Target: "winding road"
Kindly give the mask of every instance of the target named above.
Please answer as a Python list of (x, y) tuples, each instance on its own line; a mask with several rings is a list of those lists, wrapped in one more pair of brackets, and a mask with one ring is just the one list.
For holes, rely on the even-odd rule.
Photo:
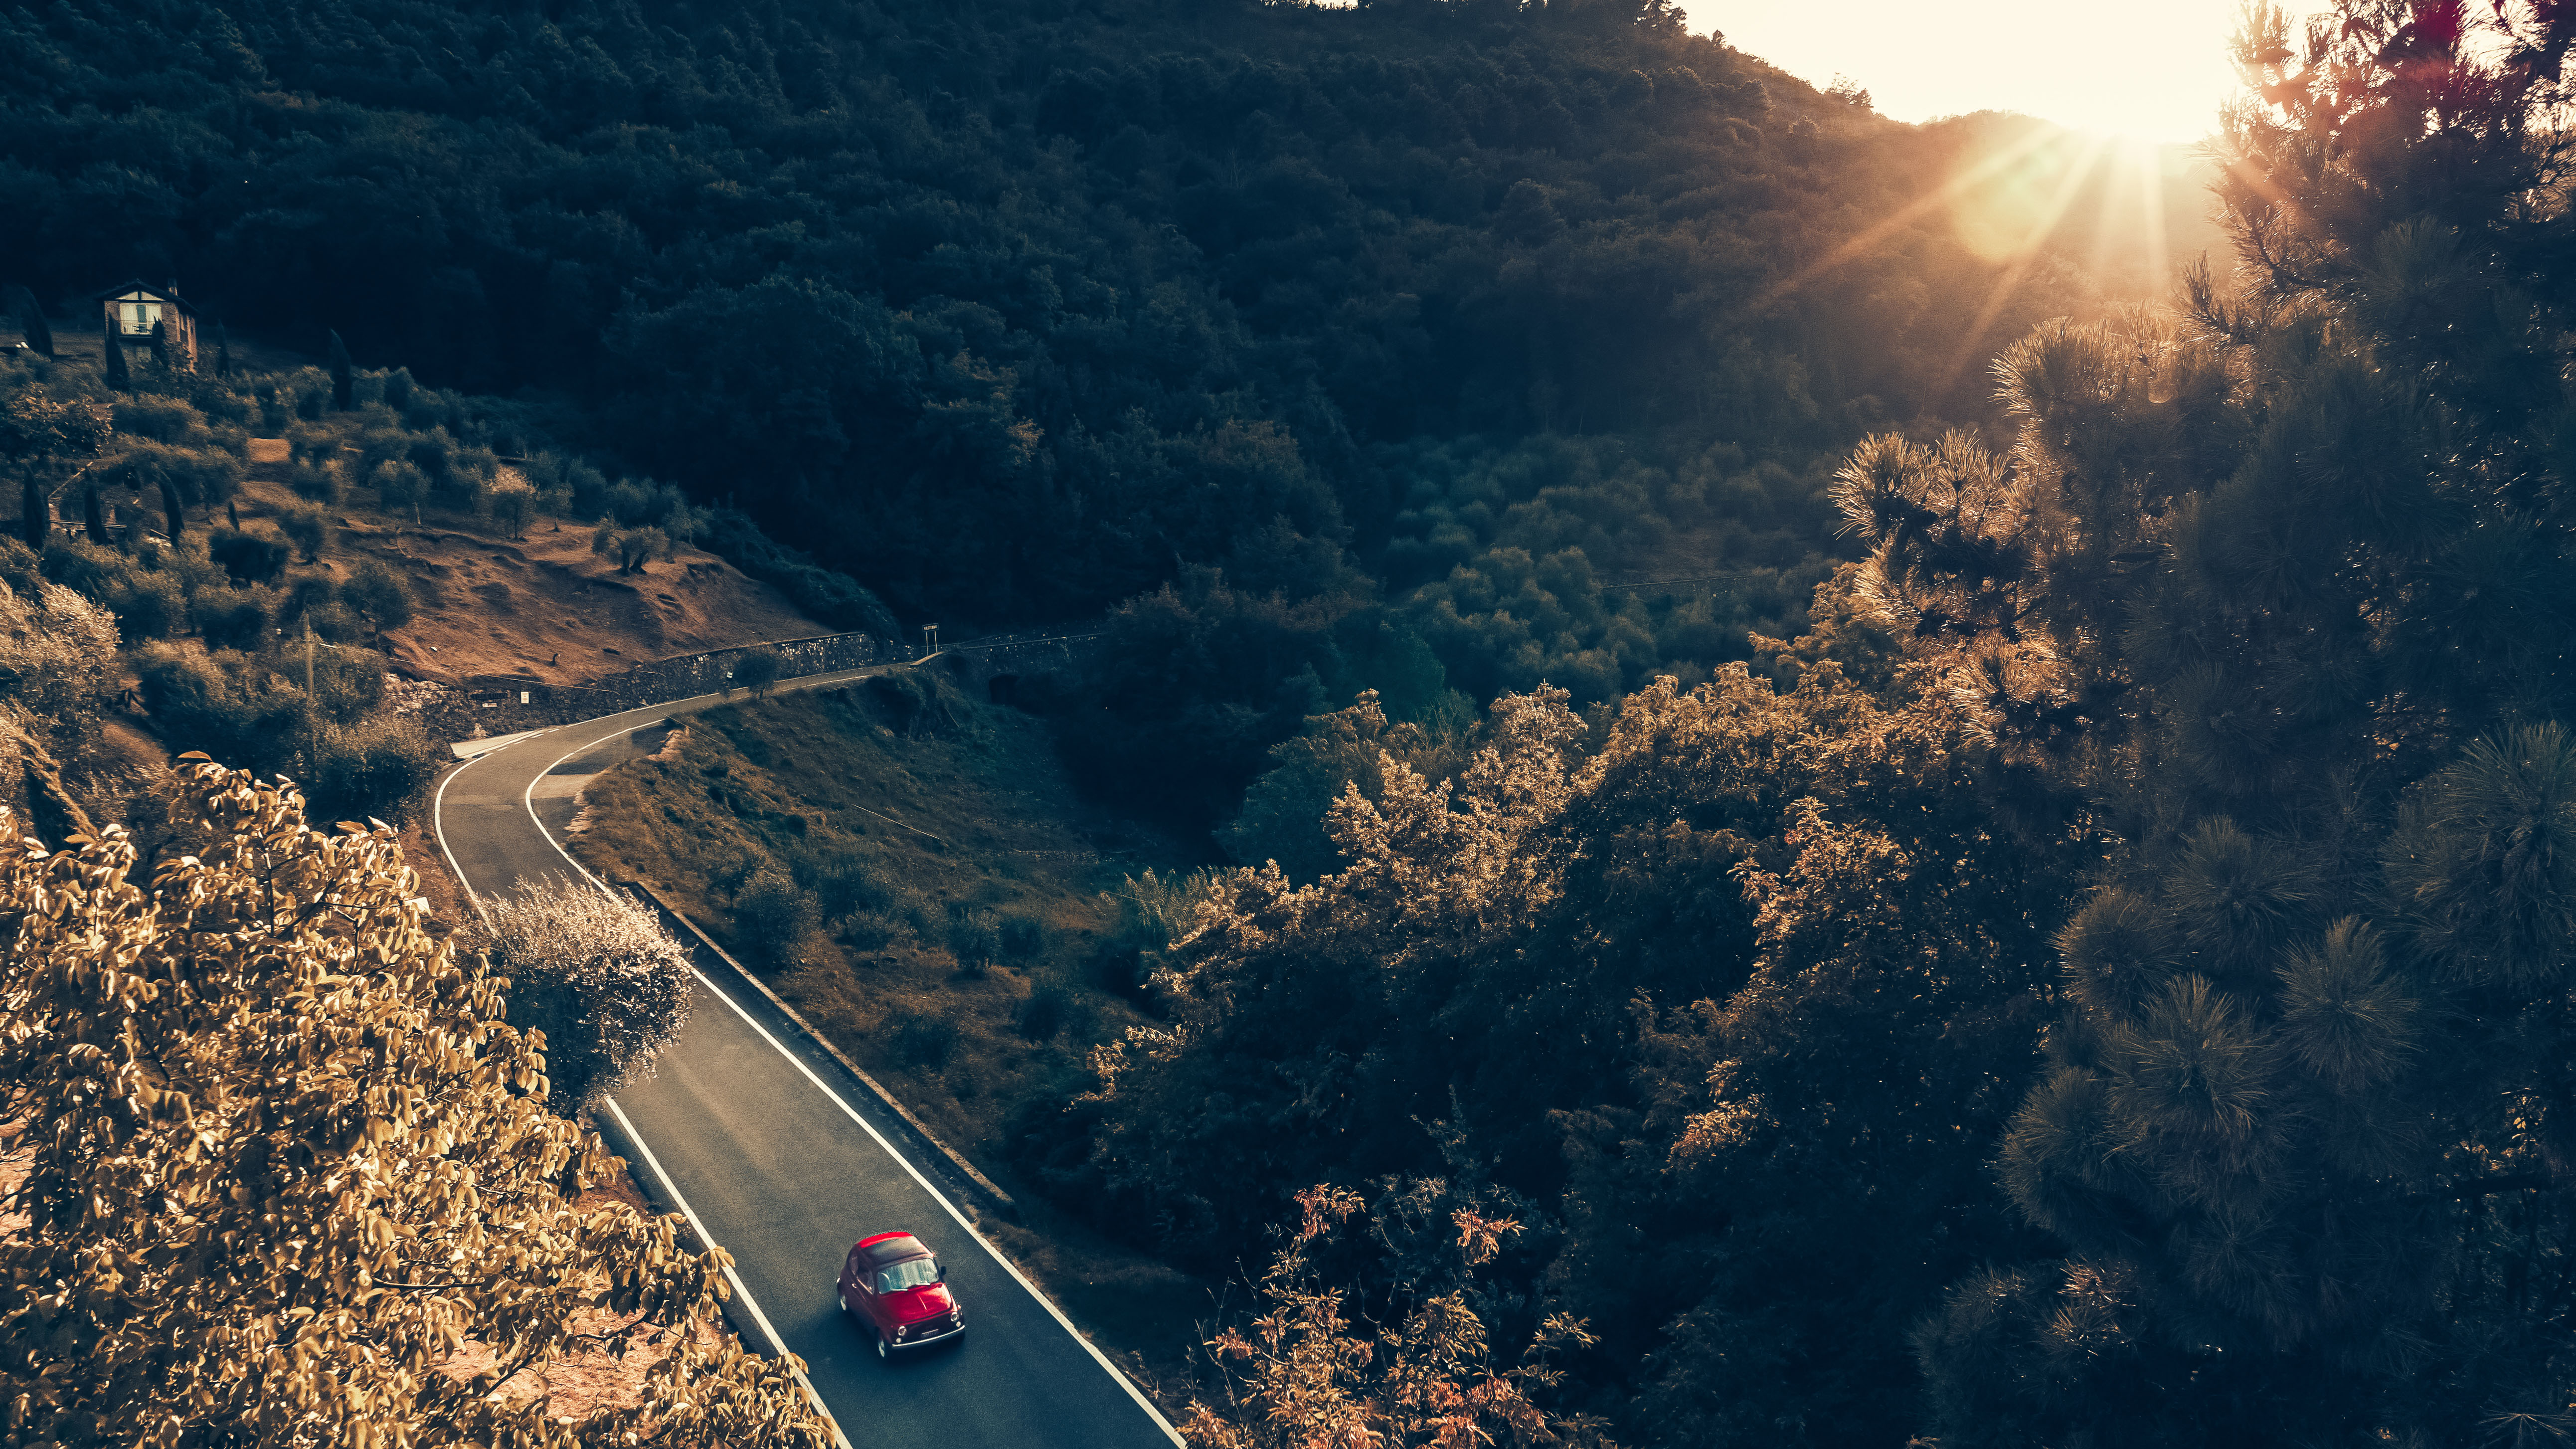
[[(834, 1418), (844, 1442), (888, 1449), (1024, 1446), (1112, 1449), (1179, 1444), (1172, 1427), (1026, 1277), (976, 1232), (945, 1162), (918, 1150), (899, 1118), (749, 982), (700, 951), (691, 1020), (656, 1063), (656, 1075), (607, 1102), (602, 1126), (661, 1205), (686, 1215), (701, 1239), (733, 1254), (734, 1318), (754, 1345), (804, 1360), (809, 1390)], [(589, 876), (556, 842), (589, 778), (617, 762), (658, 749), (678, 718), (725, 701), (710, 695), (514, 737), (452, 771), (437, 790), (433, 828), (455, 875), (478, 898), (551, 877)], [(848, 1246), (866, 1233), (911, 1229), (939, 1253), (966, 1314), (967, 1332), (956, 1344), (885, 1362), (835, 1304), (835, 1277)], [(780, 690), (828, 687), (881, 671), (873, 666), (781, 682)]]

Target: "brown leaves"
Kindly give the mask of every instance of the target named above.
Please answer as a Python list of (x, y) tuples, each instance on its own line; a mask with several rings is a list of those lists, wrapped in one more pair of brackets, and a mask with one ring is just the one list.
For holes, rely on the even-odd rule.
[[(1529, 1394), (1562, 1380), (1549, 1358), (1558, 1350), (1592, 1343), (1580, 1322), (1561, 1314), (1549, 1317), (1517, 1366), (1493, 1366), (1486, 1328), (1460, 1289), (1432, 1296), (1413, 1306), (1394, 1329), (1374, 1333), (1348, 1320), (1343, 1292), (1322, 1286), (1310, 1255), (1363, 1210), (1358, 1194), (1321, 1184), (1296, 1193), (1299, 1224), (1259, 1286), (1263, 1310), (1244, 1331), (1229, 1327), (1205, 1344), (1224, 1377), (1226, 1411), (1195, 1401), (1179, 1427), (1185, 1439), (1202, 1449), (1354, 1449), (1414, 1445), (1485, 1449), (1489, 1446), (1610, 1445), (1591, 1418), (1548, 1413)], [(1484, 1264), (1521, 1225), (1461, 1207), (1451, 1214), (1468, 1265)]]
[[(614, 1203), (576, 1211), (564, 1194), (614, 1167), (599, 1140), (546, 1110), (534, 1045), (499, 1021), (501, 996), (479, 959), (461, 960), (434, 931), (390, 829), (327, 833), (306, 828), (297, 795), (200, 760), (186, 761), (171, 816), (188, 848), (138, 889), (133, 847), (115, 827), (60, 853), (27, 852), (0, 863), (0, 911), (24, 914), (0, 975), (0, 1078), (29, 1124), (28, 1231), (0, 1247), (0, 1400), (11, 1404), (5, 1441), (180, 1442), (566, 1445), (612, 1440), (658, 1425), (660, 1442), (819, 1446), (827, 1436), (783, 1366), (750, 1359), (705, 1337), (721, 1291), (716, 1256), (686, 1252), (673, 1226)], [(470, 1341), (488, 1346), (503, 1365), (540, 1366), (580, 1346), (602, 1308), (674, 1338), (640, 1400), (572, 1423), (550, 1419), (543, 1397), (511, 1399), (504, 1369), (458, 1379), (440, 1371)]]

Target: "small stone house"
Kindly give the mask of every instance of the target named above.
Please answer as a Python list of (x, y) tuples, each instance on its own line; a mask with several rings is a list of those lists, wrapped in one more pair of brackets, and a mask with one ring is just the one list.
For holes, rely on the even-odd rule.
[(163, 326), (173, 365), (184, 371), (195, 371), (197, 356), (197, 318), (194, 309), (180, 297), (175, 282), (156, 288), (135, 280), (96, 294), (96, 300), (104, 306), (104, 334), (131, 347), (148, 346), (155, 323)]

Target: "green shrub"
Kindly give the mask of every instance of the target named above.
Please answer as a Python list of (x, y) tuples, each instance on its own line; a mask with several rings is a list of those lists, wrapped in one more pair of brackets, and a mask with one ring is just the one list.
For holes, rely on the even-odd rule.
[(906, 1016), (894, 1026), (889, 1037), (889, 1051), (898, 1063), (908, 1067), (937, 1069), (945, 1065), (954, 1051), (958, 1036), (958, 1028), (949, 1021), (934, 1017)]
[(1010, 959), (1024, 961), (1044, 954), (1049, 943), (1049, 932), (1045, 923), (1037, 917), (1023, 914), (1014, 914), (1003, 917), (999, 930), (999, 948), (1002, 954)]
[(158, 569), (175, 580), (185, 596), (192, 601), (203, 591), (227, 587), (223, 568), (209, 556), (204, 535), (190, 535), (157, 552)]
[(366, 619), (379, 631), (402, 627), (414, 616), (410, 588), (400, 574), (378, 559), (366, 558), (359, 562), (339, 591), (339, 601)]
[(946, 935), (948, 948), (961, 971), (970, 976), (982, 976), (995, 959), (999, 949), (999, 933), (990, 912), (978, 910), (957, 910), (953, 909)]
[(316, 636), (327, 644), (347, 646), (363, 644), (370, 638), (372, 632), (365, 618), (345, 605), (335, 601), (321, 607), (306, 611), (302, 617), (309, 620)]
[(305, 685), (309, 675), (314, 706), (324, 719), (344, 728), (360, 727), (383, 700), (385, 676), (379, 658), (370, 651), (322, 647), (321, 630), (316, 628), (316, 644), (309, 659), (299, 634), (276, 642), (276, 656), (269, 666), (295, 686)]
[(328, 535), (328, 525), (319, 509), (307, 507), (288, 510), (279, 517), (279, 527), (289, 541), (303, 553), (305, 562), (317, 562)]
[(269, 641), (273, 611), (265, 591), (217, 588), (200, 590), (189, 602), (189, 619), (210, 648), (256, 650)]
[(813, 891), (826, 918), (835, 919), (855, 913), (883, 910), (890, 902), (890, 894), (857, 862), (837, 861), (816, 867), (809, 874), (801, 872), (809, 889)]
[(340, 475), (336, 468), (327, 464), (309, 461), (292, 464), (287, 480), (290, 490), (307, 501), (327, 505), (337, 504), (340, 500)]
[(227, 383), (201, 373), (194, 376), (186, 387), (187, 401), (211, 424), (237, 429), (249, 423), (255, 415), (255, 405), (250, 398), (236, 391)]
[(404, 458), (381, 461), (368, 475), (367, 481), (378, 493), (382, 507), (398, 510), (407, 509), (413, 513), (417, 524), (420, 520), (420, 509), (431, 492), (428, 476), (411, 460)]
[(902, 931), (901, 923), (886, 913), (874, 911), (860, 911), (832, 919), (829, 928), (832, 938), (853, 952), (866, 953), (881, 950)]
[(756, 873), (735, 897), (736, 938), (748, 951), (773, 964), (783, 964), (795, 958), (820, 927), (820, 914), (814, 897), (789, 876), (773, 867)]
[(149, 643), (132, 655), (144, 699), (167, 743), (178, 750), (199, 749), (220, 761), (264, 772), (284, 768), (296, 750), (314, 738), (320, 723), (309, 699), (258, 660), (237, 654), (224, 658), (198, 654), (167, 643)]
[(805, 614), (841, 630), (862, 631), (890, 640), (901, 636), (895, 617), (877, 596), (846, 575), (818, 567), (808, 555), (783, 546), (762, 533), (747, 515), (728, 509), (708, 511), (700, 542), (748, 575), (779, 588)]
[(177, 580), (165, 573), (138, 570), (114, 582), (99, 599), (117, 618), (121, 634), (129, 641), (165, 638), (183, 629), (189, 611)]
[(490, 492), (498, 478), (499, 466), (497, 458), (490, 449), (478, 446), (460, 446), (450, 456), (446, 474), (440, 485), (440, 491), (449, 498), (452, 506), (480, 517), (490, 509)]
[(289, 619), (330, 607), (337, 602), (338, 591), (333, 581), (326, 576), (315, 574), (297, 578), (286, 590), (281, 616)]
[(526, 483), (513, 480), (505, 480), (494, 485), (487, 495), (489, 511), (495, 526), (512, 539), (523, 538), (536, 516), (536, 491)]
[(441, 427), (412, 434), (406, 441), (404, 458), (423, 475), (433, 489), (446, 488), (456, 449), (455, 440)]
[(448, 403), (437, 389), (415, 387), (401, 410), (406, 426), (419, 431), (426, 431), (443, 426), (448, 414)]
[(428, 737), (416, 719), (406, 716), (377, 716), (320, 731), (319, 757), (310, 768), (309, 813), (316, 819), (362, 819), (373, 817), (400, 824), (413, 815), (440, 769), (447, 753)]
[(113, 426), (117, 434), (168, 444), (185, 444), (201, 442), (209, 435), (204, 419), (196, 408), (177, 398), (147, 395), (117, 400), (113, 406)]
[(1027, 1040), (1042, 1043), (1053, 1039), (1063, 1028), (1074, 1012), (1075, 998), (1059, 984), (1047, 983), (1041, 985), (1020, 1003), (1015, 1015), (1017, 1031)]
[(729, 685), (748, 689), (755, 698), (764, 698), (779, 679), (784, 667), (784, 661), (776, 651), (768, 648), (758, 648), (745, 651), (736, 657), (729, 673)]
[(242, 473), (241, 462), (230, 453), (218, 447), (189, 448), (144, 441), (101, 466), (100, 475), (103, 483), (132, 489), (150, 496), (166, 478), (189, 506), (208, 506), (227, 501), (237, 493)]
[(287, 565), (292, 551), (284, 540), (233, 528), (215, 530), (208, 544), (209, 556), (222, 566), (228, 578), (237, 583), (265, 583), (275, 579)]
[(58, 530), (47, 542), (39, 562), (44, 579), (97, 600), (114, 587), (135, 567), (129, 558), (111, 549), (101, 548), (80, 535)]

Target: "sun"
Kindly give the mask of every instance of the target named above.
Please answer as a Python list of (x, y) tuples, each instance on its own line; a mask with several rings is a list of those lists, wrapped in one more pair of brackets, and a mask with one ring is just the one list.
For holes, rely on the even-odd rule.
[(1962, 133), (1938, 180), (1905, 205), (1768, 290), (1763, 301), (1824, 282), (1848, 263), (1872, 253), (1900, 230), (1941, 225), (1987, 270), (1977, 309), (1955, 343), (1952, 376), (1992, 349), (1989, 333), (2031, 269), (2053, 253), (2081, 265), (2107, 293), (2151, 298), (2169, 289), (2178, 262), (2168, 238), (2192, 231), (2171, 225), (2204, 189), (2184, 149), (2135, 136), (2076, 131), (2023, 116), (1989, 115), (1948, 122)]

